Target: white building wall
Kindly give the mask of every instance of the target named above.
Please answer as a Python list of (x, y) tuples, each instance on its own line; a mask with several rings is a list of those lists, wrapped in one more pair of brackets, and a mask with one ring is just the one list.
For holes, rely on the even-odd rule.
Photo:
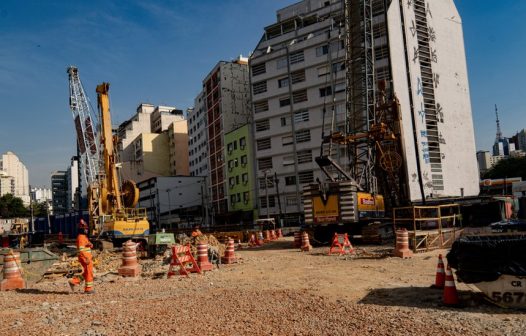
[(7, 183), (3, 183), (4, 188), (3, 188), (1, 196), (7, 193), (12, 193), (16, 197), (21, 198), (25, 205), (30, 205), (29, 184), (28, 171), (25, 166), (13, 152), (9, 151), (2, 155), (0, 162), (0, 171), (4, 172), (4, 177), (12, 177), (11, 183), (11, 190), (7, 191)]
[[(400, 6), (400, 0), (391, 2), (388, 13), (391, 60), (392, 64), (394, 89), (400, 100), (402, 112), (403, 144), (409, 182), (410, 200), (415, 201), (423, 199), (419, 183), (423, 185), (424, 197), (458, 196), (462, 194), (466, 196), (478, 195), (479, 189), (473, 125), (461, 22), (459, 15), (452, 1), (425, 2), (428, 28), (434, 35), (429, 44), (432, 57), (431, 67), (433, 72), (435, 101), (437, 106), (438, 130), (440, 140), (440, 163), (434, 163), (429, 150), (429, 130), (426, 125), (426, 116), (423, 112), (428, 112), (424, 105), (421, 66), (418, 50), (418, 36), (416, 30), (414, 5), (408, 6), (405, 2)], [(413, 128), (417, 137), (416, 149)]]
[(66, 210), (69, 211), (74, 209), (75, 205), (75, 194), (79, 185), (78, 184), (78, 161), (72, 158), (70, 167), (68, 167), (67, 172), (67, 180), (68, 184), (67, 193), (67, 201), (68, 201)]
[(209, 171), (208, 166), (208, 144), (207, 117), (205, 103), (205, 97), (201, 91), (194, 101), (194, 108), (188, 110), (188, 117), (187, 121), (188, 125), (189, 147), (189, 160), (190, 176), (208, 176)]
[(43, 187), (33, 187), (35, 188), (31, 188), (32, 197), (34, 201), (38, 203), (51, 201), (52, 199), (52, 193), (51, 189)]

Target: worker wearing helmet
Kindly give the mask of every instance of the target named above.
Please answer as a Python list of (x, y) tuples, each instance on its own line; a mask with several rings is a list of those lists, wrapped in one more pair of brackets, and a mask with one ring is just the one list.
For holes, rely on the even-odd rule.
[(202, 234), (202, 233), (199, 228), (200, 228), (199, 225), (196, 225), (193, 230), (191, 234), (192, 237), (195, 238), (203, 235)]
[(84, 292), (88, 294), (94, 293), (93, 286), (93, 264), (91, 250), (93, 244), (89, 241), (88, 236), (88, 227), (85, 221), (81, 218), (79, 225), (79, 231), (77, 237), (76, 243), (78, 251), (78, 259), (83, 268), (83, 272), (81, 276), (79, 275), (73, 277), (69, 282), (71, 289), (74, 290), (74, 286), (80, 285), (82, 278), (85, 282), (85, 288)]

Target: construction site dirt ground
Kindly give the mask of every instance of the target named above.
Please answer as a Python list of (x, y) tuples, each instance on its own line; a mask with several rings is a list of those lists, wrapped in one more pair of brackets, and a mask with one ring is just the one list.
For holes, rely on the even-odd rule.
[(418, 254), (407, 260), (388, 256), (392, 246), (357, 246), (358, 256), (327, 256), (328, 247), (315, 248), (308, 253), (291, 248), (292, 238), (285, 238), (268, 244), (263, 247), (236, 251), (239, 263), (223, 266), (203, 275), (193, 274), (189, 277), (158, 278), (123, 278), (113, 273), (96, 276), (96, 294), (88, 295), (79, 292), (72, 293), (65, 278), (31, 284), (25, 289), (0, 293), (0, 334), (5, 335), (222, 335), (481, 335), (525, 335), (526, 317), (523, 311), (499, 308), (486, 302), (470, 288), (463, 284), (456, 283), (465, 308), (451, 308), (442, 306), (442, 291), (430, 287), (434, 282), (438, 253), (448, 253), (442, 250)]

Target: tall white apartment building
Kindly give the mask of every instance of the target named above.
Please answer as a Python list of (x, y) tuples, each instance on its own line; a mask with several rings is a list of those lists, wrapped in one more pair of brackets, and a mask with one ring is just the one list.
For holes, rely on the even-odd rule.
[(195, 98), (193, 109), (189, 109), (187, 118), (188, 126), (188, 134), (189, 162), (190, 176), (208, 176), (209, 171), (208, 166), (208, 148), (207, 115), (205, 101), (204, 90)]
[(70, 211), (76, 208), (78, 209), (80, 200), (77, 199), (78, 195), (79, 179), (79, 163), (76, 157), (72, 157), (70, 166), (67, 169), (67, 198), (68, 202), (67, 205), (67, 210)]
[[(255, 149), (259, 182), (258, 193), (261, 205), (268, 194), (271, 215), (277, 215), (280, 203), (286, 221), (299, 221), (303, 211), (301, 195), (304, 186), (317, 180), (325, 180), (325, 176), (313, 159), (320, 155), (322, 128), (327, 132), (330, 123), (334, 121), (336, 129), (344, 130), (346, 85), (344, 0), (304, 0), (277, 11), (277, 22), (268, 26), (249, 60), (252, 91)], [(375, 70), (375, 81), (385, 79), (400, 101), (402, 114), (402, 144), (407, 194), (410, 201), (447, 196), (478, 195), (478, 173), (461, 20), (452, 0), (436, 1), (415, 0), (411, 1), (393, 0), (384, 9), (384, 0), (373, 0), (372, 5)], [(272, 181), (264, 181), (265, 172), (278, 175), (278, 192)], [(348, 167), (344, 152), (336, 152), (335, 158), (343, 167)], [(336, 119), (331, 121), (332, 109), (336, 112)]]
[(25, 166), (13, 152), (9, 151), (1, 156), (0, 161), (0, 196), (2, 196), (9, 193), (16, 197), (21, 198), (25, 205), (29, 205), (30, 201), (29, 184), (28, 171)]

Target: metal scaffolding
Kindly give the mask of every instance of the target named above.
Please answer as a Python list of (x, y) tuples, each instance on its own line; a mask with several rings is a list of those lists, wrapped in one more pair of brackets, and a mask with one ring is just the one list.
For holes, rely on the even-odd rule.
[[(375, 122), (375, 95), (374, 42), (373, 27), (372, 0), (345, 0), (346, 51), (346, 67), (347, 71), (346, 78), (346, 91), (347, 97), (346, 102), (347, 120), (346, 131), (348, 135), (363, 133), (368, 133)], [(378, 190), (375, 174), (375, 152), (368, 140), (352, 142), (349, 147), (351, 161), (351, 175), (362, 189), (375, 194)]]

